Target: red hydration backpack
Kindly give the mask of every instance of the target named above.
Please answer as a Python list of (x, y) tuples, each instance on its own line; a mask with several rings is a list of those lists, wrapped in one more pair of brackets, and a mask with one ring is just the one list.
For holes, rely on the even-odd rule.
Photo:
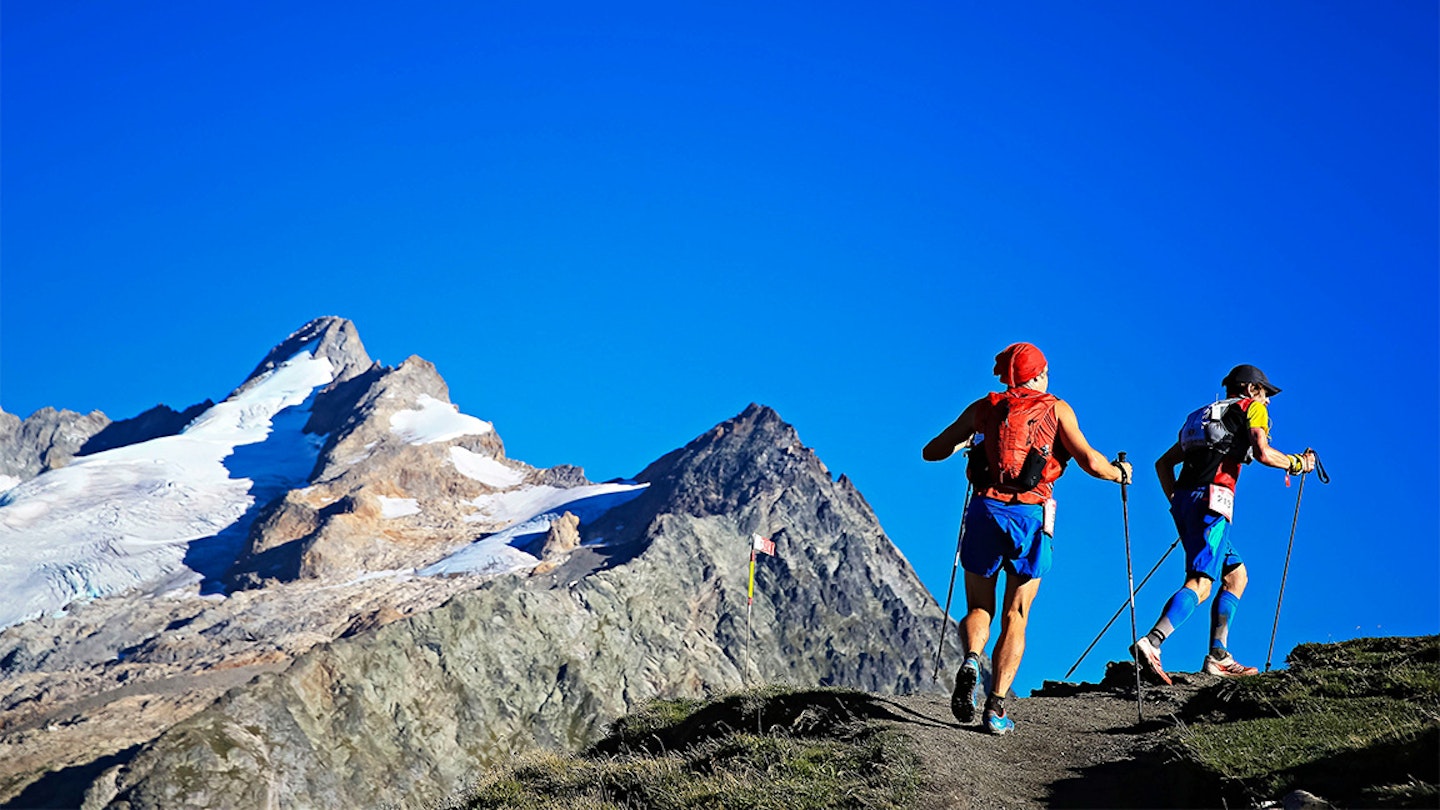
[(1041, 504), (1050, 497), (1053, 483), (1063, 473), (1068, 454), (1057, 441), (1058, 421), (1055, 408), (1058, 398), (1050, 394), (1016, 387), (1003, 393), (991, 393), (976, 418), (976, 432), (983, 435), (981, 446), (983, 453), (971, 452), (970, 479), (983, 496), (1005, 501)]

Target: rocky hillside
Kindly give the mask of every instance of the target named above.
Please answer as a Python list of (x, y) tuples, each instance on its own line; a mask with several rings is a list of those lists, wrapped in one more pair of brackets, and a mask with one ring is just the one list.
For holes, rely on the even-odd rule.
[[(886, 694), (923, 690), (940, 628), (940, 611), (847, 478), (834, 478), (775, 411), (755, 405), (652, 464), (632, 481), (593, 484), (575, 466), (540, 470), (508, 458), (492, 425), (457, 411), (435, 367), (416, 357), (392, 369), (371, 362), (349, 321), (321, 318), (276, 347), (234, 393), (190, 419), (178, 432), (117, 447), (35, 476), (0, 499), (0, 566), (20, 559), (21, 524), (54, 533), (81, 559), (52, 570), (127, 570), (126, 585), (8, 628), (0, 641), (0, 801), (61, 806), (367, 805), (444, 798), (478, 767), (534, 745), (569, 750), (597, 739), (610, 721), (651, 697), (698, 697), (760, 681), (853, 687)], [(70, 543), (58, 515), (79, 524), (63, 498), (73, 480), (103, 481), (131, 504), (119, 517), (180, 512), (190, 526), (201, 520), (181, 507), (223, 507), (228, 525), (209, 514), (210, 534), (148, 543), (146, 566), (136, 565), (115, 542)], [(761, 556), (747, 656), (746, 575), (752, 533), (775, 538), (778, 556)], [(156, 481), (151, 455), (212, 478)], [(223, 468), (197, 466), (218, 442), (229, 442)], [(155, 557), (156, 546), (178, 548), (171, 557)]]
[[(494, 579), (434, 609), (366, 634), (315, 648), (283, 673), (267, 674), (172, 729), (127, 764), (104, 773), (90, 796), (139, 807), (212, 806), (226, 796), (241, 796), (241, 804), (288, 806), (309, 801), (334, 806), (443, 797), (477, 766), (535, 746), (571, 749), (595, 740), (612, 720), (644, 700), (660, 697), (698, 697), (753, 681), (852, 686), (889, 694), (922, 689), (939, 630), (940, 612), (848, 481), (832, 481), (824, 467), (772, 410), (755, 405), (642, 472), (646, 493), (583, 529), (583, 547), (548, 574)], [(778, 557), (764, 560), (758, 577), (750, 671), (745, 673), (745, 577), (750, 534), (783, 531)]]

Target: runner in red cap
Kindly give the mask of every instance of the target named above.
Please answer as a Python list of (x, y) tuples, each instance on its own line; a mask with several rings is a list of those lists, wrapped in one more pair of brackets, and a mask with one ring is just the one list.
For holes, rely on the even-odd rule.
[(1013, 343), (997, 355), (993, 371), (1007, 387), (1015, 387), (1038, 377), (1047, 370), (1048, 364), (1042, 352), (1031, 343)]
[(972, 402), (955, 421), (925, 446), (922, 457), (930, 461), (944, 460), (961, 448), (972, 447), (967, 473), (976, 494), (965, 507), (959, 559), (965, 570), (967, 612), (960, 629), (967, 656), (957, 675), (950, 708), (958, 720), (968, 723), (974, 719), (976, 685), (980, 679), (979, 658), (987, 644), (996, 607), (996, 591), (1000, 570), (1007, 571), (1000, 635), (994, 650), (993, 676), (984, 712), (984, 725), (991, 733), (1006, 734), (1015, 727), (1002, 702), (1012, 684), (1023, 654), (1026, 623), (1041, 580), (1051, 564), (1054, 512), (1053, 485), (1072, 458), (1092, 477), (1129, 483), (1131, 471), (1128, 464), (1111, 462), (1087, 443), (1070, 405), (1048, 393), (1048, 365), (1042, 352), (1030, 343), (1015, 343), (996, 355), (994, 371), (1007, 389)]

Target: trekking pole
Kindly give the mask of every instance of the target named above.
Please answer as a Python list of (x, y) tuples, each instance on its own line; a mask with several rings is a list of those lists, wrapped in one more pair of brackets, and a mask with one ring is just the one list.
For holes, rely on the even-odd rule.
[[(1132, 628), (1132, 650), (1138, 638), (1136, 625), (1134, 599), (1135, 590), (1134, 586), (1130, 537), (1128, 525), (1128, 477), (1121, 467), (1121, 483), (1122, 509), (1127, 569), (1127, 578), (1129, 589), (1129, 601), (1130, 621)], [(1143, 723), (1143, 699), (1141, 689), (1141, 681), (1138, 660), (1135, 664), (1137, 700), (1137, 723)], [(1120, 451), (1117, 457), (1119, 464), (1126, 462), (1126, 452)]]
[(932, 679), (938, 682), (943, 655), (943, 645), (950, 618), (950, 611), (953, 595), (953, 590), (960, 561), (961, 545), (963, 541), (965, 526), (965, 517), (967, 513), (972, 489), (968, 482), (962, 512), (961, 524), (957, 538), (957, 542), (944, 612), (942, 619), (942, 631), (936, 655)]
[[(1274, 645), (1278, 628), (1278, 623), (1288, 572), (1293, 546), (1303, 490), (1308, 472), (1301, 473), (1296, 504), (1282, 576), (1274, 622), (1265, 665), (1265, 671), (1270, 672)], [(1315, 470), (1321, 483), (1328, 484), (1330, 479), (1320, 463), (1317, 453), (1316, 458)], [(1307, 449), (1306, 453), (1313, 453), (1313, 449)]]
[[(1068, 679), (1075, 671), (1119, 617), (1125, 612), (1128, 602), (1122, 601), (1110, 620), (1106, 623), (1100, 632), (1066, 673), (1063, 679)], [(1135, 594), (1139, 593), (1173, 550), (1182, 542), (1178, 536), (1153, 567), (1135, 588)]]

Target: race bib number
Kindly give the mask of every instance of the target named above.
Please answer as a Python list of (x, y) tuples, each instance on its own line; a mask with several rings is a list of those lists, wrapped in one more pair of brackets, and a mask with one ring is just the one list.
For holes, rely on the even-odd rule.
[(1043, 506), (1043, 521), (1042, 530), (1045, 535), (1053, 538), (1054, 534), (1055, 519), (1057, 503), (1053, 498), (1046, 500)]
[(1208, 506), (1209, 510), (1233, 522), (1234, 491), (1229, 488), (1212, 484), (1209, 488), (1209, 499)]

